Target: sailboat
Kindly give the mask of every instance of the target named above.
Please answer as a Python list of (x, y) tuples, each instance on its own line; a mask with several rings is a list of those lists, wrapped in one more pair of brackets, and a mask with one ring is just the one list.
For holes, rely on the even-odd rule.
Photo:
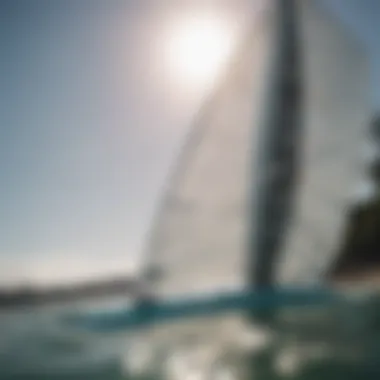
[[(95, 313), (76, 314), (67, 319), (71, 324), (98, 332), (128, 331), (138, 335), (144, 356), (149, 351), (156, 350), (155, 361), (173, 369), (173, 353), (179, 354), (194, 342), (212, 341), (212, 358), (227, 348), (267, 341), (265, 324), (273, 311), (333, 304), (342, 299), (338, 291), (324, 286), (323, 280), (326, 272), (336, 260), (348, 211), (352, 203), (351, 194), (364, 169), (360, 156), (360, 145), (364, 138), (369, 116), (369, 73), (366, 53), (354, 36), (317, 1), (287, 0), (266, 1), (253, 17), (251, 25), (196, 119), (169, 181), (155, 219), (140, 274), (140, 292), (131, 306)], [(257, 317), (263, 311), (259, 318), (253, 319), (260, 326), (251, 340), (246, 315)], [(265, 361), (261, 356), (258, 362), (253, 360), (257, 371)], [(164, 360), (161, 354), (164, 347), (172, 347)], [(147, 368), (155, 360), (151, 358), (139, 366)], [(273, 370), (273, 363), (269, 361), (264, 372)], [(128, 371), (135, 365), (128, 363)]]
[[(132, 307), (72, 318), (71, 322), (100, 331), (137, 330), (146, 332), (164, 321), (174, 325), (180, 320), (234, 313), (240, 313), (294, 306), (300, 307), (335, 302), (338, 296), (333, 290), (323, 287), (324, 274), (336, 259), (347, 212), (352, 202), (351, 191), (360, 177), (363, 164), (360, 159), (360, 142), (364, 137), (369, 115), (369, 76), (367, 57), (361, 45), (348, 30), (316, 1), (286, 0), (267, 1), (255, 16), (249, 29), (209, 98), (200, 111), (166, 190), (154, 222), (141, 275), (141, 293)], [(220, 335), (221, 328), (213, 322), (205, 324), (205, 335), (214, 331), (214, 341), (246, 334), (236, 319), (223, 325), (228, 333)], [(166, 336), (175, 334), (164, 329)]]

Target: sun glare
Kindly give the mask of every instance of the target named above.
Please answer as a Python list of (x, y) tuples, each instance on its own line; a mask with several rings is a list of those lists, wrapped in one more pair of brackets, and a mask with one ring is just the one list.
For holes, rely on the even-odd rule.
[(194, 16), (184, 21), (172, 28), (169, 39), (167, 55), (169, 60), (169, 67), (171, 74), (176, 75), (181, 82), (185, 82), (190, 85), (206, 85), (213, 81), (219, 72), (223, 63), (226, 62), (231, 50), (231, 32), (227, 23), (215, 17), (208, 16), (198, 17)]

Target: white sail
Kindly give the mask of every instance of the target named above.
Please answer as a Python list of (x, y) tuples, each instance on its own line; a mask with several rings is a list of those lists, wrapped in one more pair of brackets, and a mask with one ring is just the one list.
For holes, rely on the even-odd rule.
[[(246, 282), (247, 244), (253, 229), (251, 213), (256, 211), (251, 207), (252, 192), (256, 187), (254, 170), (261, 170), (252, 161), (260, 144), (258, 133), (263, 126), (263, 113), (271, 110), (267, 95), (271, 82), (279, 41), (278, 8), (268, 1), (264, 10), (256, 15), (252, 28), (211, 97), (199, 114), (168, 189), (155, 225), (147, 256), (162, 272), (154, 290), (160, 295), (168, 296), (243, 286)], [(368, 118), (367, 81), (367, 66), (365, 56), (352, 36), (332, 17), (309, 0), (296, 2), (298, 9), (304, 84), (304, 134), (301, 161), (302, 169), (296, 201), (296, 211), (285, 247), (283, 265), (279, 268), (282, 281), (294, 280), (321, 273), (320, 269), (331, 261), (349, 201), (348, 196), (360, 170), (358, 143)]]
[(296, 205), (296, 213), (291, 226), (286, 247), (283, 253), (283, 264), (280, 270), (280, 278), (287, 282), (318, 282), (335, 259), (343, 237), (342, 233), (345, 227), (347, 213), (353, 201), (352, 194), (365, 169), (360, 154), (366, 130), (369, 126), (370, 114), (369, 68), (364, 48), (334, 16), (325, 12), (316, 1), (298, 1), (300, 12), (305, 93), (305, 122), (304, 126), (305, 132), (302, 150), (302, 170)]
[(200, 111), (166, 194), (163, 206), (156, 222), (148, 254), (163, 271), (157, 290), (159, 294), (172, 295), (220, 289), (226, 287), (242, 285), (244, 281), (242, 274), (244, 262), (246, 237), (248, 230), (248, 219), (250, 178), (249, 173), (252, 150), (256, 136), (255, 126), (259, 124), (260, 111), (263, 106), (263, 93), (268, 76), (268, 70), (272, 49), (272, 16), (270, 10), (266, 9), (258, 14), (248, 35), (231, 61), (212, 95)]

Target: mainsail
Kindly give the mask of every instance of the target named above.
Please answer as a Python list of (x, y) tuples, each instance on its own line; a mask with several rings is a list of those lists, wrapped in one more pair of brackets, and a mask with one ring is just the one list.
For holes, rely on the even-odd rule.
[[(302, 150), (299, 159), (301, 168), (294, 215), (283, 219), (288, 224), (283, 241), (278, 277), (280, 282), (317, 280), (334, 258), (334, 253), (339, 243), (340, 233), (350, 201), (350, 191), (360, 173), (359, 143), (369, 115), (367, 61), (360, 45), (346, 29), (314, 1), (294, 1), (297, 11), (298, 53), (302, 55), (302, 121), (303, 137), (301, 143), (289, 136), (281, 123), (277, 123), (280, 129), (275, 133), (266, 126), (266, 115), (278, 112), (271, 102), (273, 79), (281, 63), (282, 29), (279, 24), (281, 8), (287, 1), (266, 2), (263, 10), (256, 15), (252, 27), (211, 97), (200, 112), (171, 181), (155, 223), (147, 255), (149, 263), (147, 270), (159, 271), (159, 279), (154, 285), (154, 291), (163, 297), (243, 287), (247, 284), (247, 256), (262, 253), (252, 251), (250, 236), (257, 237), (259, 219), (253, 224), (252, 212), (256, 214), (260, 200), (257, 196), (271, 196), (274, 203), (281, 195), (281, 188), (260, 189), (259, 182), (266, 176), (271, 153), (267, 152), (265, 162), (256, 161), (263, 137), (296, 142), (293, 148)], [(267, 214), (260, 231), (273, 227)], [(277, 201), (279, 207), (289, 207)], [(282, 228), (272, 233), (282, 233)]]
[(315, 1), (298, 1), (302, 34), (302, 48), (305, 92), (304, 129), (305, 136), (302, 149), (302, 172), (297, 197), (295, 217), (290, 221), (289, 235), (282, 254), (282, 262), (279, 273), (279, 282), (291, 282), (312, 283), (320, 280), (335, 260), (342, 241), (347, 215), (353, 201), (353, 191), (365, 169), (365, 164), (360, 157), (360, 151), (369, 122), (370, 113), (369, 69), (365, 49), (334, 16), (328, 13)]

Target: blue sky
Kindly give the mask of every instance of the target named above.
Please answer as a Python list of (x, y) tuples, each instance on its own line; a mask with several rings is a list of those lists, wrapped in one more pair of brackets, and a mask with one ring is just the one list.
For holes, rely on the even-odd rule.
[(374, 109), (379, 109), (380, 105), (380, 43), (378, 37), (380, 34), (380, 2), (376, 0), (319, 0), (337, 16), (346, 26), (350, 28), (365, 45), (368, 50), (371, 68), (371, 82), (372, 104)]
[[(0, 2), (0, 38), (2, 47), (0, 99), (0, 284), (13, 281), (49, 281), (126, 272), (143, 249), (143, 243), (158, 199), (183, 135), (199, 105), (206, 86), (185, 87), (165, 65), (162, 57), (165, 41), (161, 34), (170, 19), (182, 17), (191, 11), (201, 11), (210, 8), (229, 23), (232, 32), (237, 34), (252, 5), (252, 1), (218, 2), (146, 0), (82, 1), (11, 0)], [(380, 105), (380, 45), (377, 41), (380, 17), (380, 3), (376, 0), (323, 0), (367, 45), (371, 56), (373, 107)]]

